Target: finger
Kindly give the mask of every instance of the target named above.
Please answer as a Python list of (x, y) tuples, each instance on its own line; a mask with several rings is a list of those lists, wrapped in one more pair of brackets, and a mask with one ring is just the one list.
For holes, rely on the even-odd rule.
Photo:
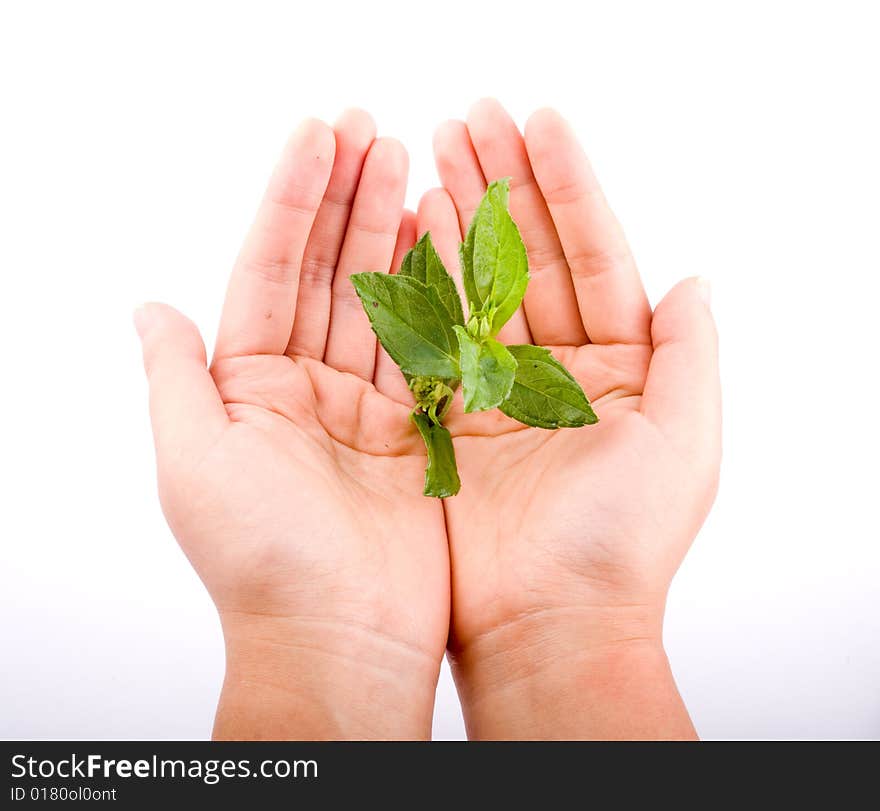
[(396, 140), (381, 137), (374, 142), (367, 156), (357, 192), (332, 287), (330, 323), (324, 362), (336, 369), (355, 374), (366, 380), (373, 380), (376, 350), (376, 340), (350, 279), (353, 273), (365, 271), (390, 272), (403, 207), (408, 169), (408, 156), (402, 145)]
[[(457, 209), (461, 236), (465, 235), (471, 220), (486, 190), (486, 182), (466, 126), (462, 121), (449, 121), (439, 127), (435, 134), (434, 141), (435, 160), (442, 185), (449, 193)], [(532, 342), (523, 309), (518, 309), (500, 332), (499, 337), (501, 341), (510, 344)], [(463, 296), (464, 304), (469, 304)]]
[(138, 309), (134, 315), (135, 325), (141, 340), (145, 370), (149, 382), (151, 416), (157, 453), (162, 463), (172, 463), (174, 458), (197, 458), (229, 423), (226, 410), (206, 365), (206, 354), (204, 344), (196, 326), (179, 312), (164, 304), (150, 303)]
[[(393, 400), (403, 403), (412, 404), (412, 397), (407, 384), (399, 368), (377, 340), (376, 366), (374, 376), (374, 385), (378, 391)], [(404, 210), (397, 238), (392, 265), (392, 272), (396, 273), (399, 269), (406, 254), (413, 246), (416, 240), (416, 215), (412, 211)]]
[(332, 282), (365, 158), (375, 137), (375, 125), (369, 114), (361, 110), (347, 110), (334, 126), (336, 148), (332, 173), (308, 240), (301, 267), (295, 317), (287, 351), (290, 356), (306, 356), (321, 360), (324, 354), (330, 317)]
[(412, 210), (405, 209), (402, 213), (397, 235), (391, 267), (390, 273), (397, 273), (401, 266), (406, 255), (414, 245), (417, 239), (416, 220), (416, 215)]
[(523, 138), (511, 117), (495, 99), (485, 99), (474, 105), (468, 115), (467, 127), (486, 180), (511, 177), (510, 212), (518, 226), (526, 247), (531, 275), (524, 302), (526, 319), (534, 342), (546, 345), (583, 345), (587, 339), (579, 311), (570, 272), (549, 211), (532, 172)]
[(230, 278), (215, 350), (215, 358), (260, 354), (281, 354), (287, 346), (294, 318), (301, 260), (315, 217), (328, 183), (334, 159), (335, 143), (332, 130), (322, 122), (307, 119), (293, 134), (273, 175), (256, 218)]
[(441, 183), (448, 191), (454, 202), (457, 210), (461, 235), (465, 235), (470, 222), (486, 189), (486, 181), (465, 124), (461, 121), (452, 120), (444, 123), (436, 130), (433, 142), (435, 160)]
[(642, 398), (641, 411), (665, 434), (676, 439), (686, 453), (717, 452), (720, 442), (721, 395), (718, 368), (717, 332), (708, 303), (708, 284), (703, 280), (690, 278), (681, 282), (670, 291), (657, 307), (652, 319), (651, 332), (654, 349)]
[(454, 279), (462, 301), (466, 301), (459, 262), (458, 247), (461, 240), (461, 234), (457, 211), (449, 192), (443, 188), (434, 188), (425, 193), (419, 201), (416, 218), (417, 235), (420, 239), (426, 232), (430, 232), (432, 242), (447, 270)]
[(614, 343), (650, 343), (651, 312), (642, 283), (622, 230), (606, 201), (584, 153), (567, 123), (554, 110), (541, 110), (532, 115), (525, 128), (525, 142), (537, 182), (548, 205), (570, 269), (582, 320), (590, 341), (601, 344)]

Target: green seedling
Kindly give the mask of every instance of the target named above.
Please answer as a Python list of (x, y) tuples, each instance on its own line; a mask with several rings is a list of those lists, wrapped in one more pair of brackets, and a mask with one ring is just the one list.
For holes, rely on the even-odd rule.
[(464, 288), (469, 307), (466, 321), (456, 286), (426, 233), (405, 257), (397, 275), (371, 272), (354, 274), (351, 278), (375, 333), (408, 382), (416, 404), (410, 416), (425, 443), (428, 457), (423, 495), (442, 498), (456, 495), (460, 487), (451, 435), (442, 423), (452, 404), (456, 388), (462, 386), (466, 414), (496, 408), (527, 426), (552, 429), (593, 424), (599, 421), (577, 380), (545, 348), (529, 345), (503, 345), (495, 337), (521, 304), (529, 281), (527, 254), (520, 233), (508, 210), (509, 179), (491, 182), (476, 212), (459, 251)]

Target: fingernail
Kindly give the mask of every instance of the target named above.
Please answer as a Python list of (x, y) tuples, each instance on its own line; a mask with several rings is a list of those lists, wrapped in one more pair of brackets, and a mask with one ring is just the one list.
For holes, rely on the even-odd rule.
[(697, 277), (697, 288), (701, 299), (707, 307), (711, 307), (711, 285), (708, 279), (704, 277)]
[(149, 318), (146, 306), (142, 305), (136, 309), (133, 314), (133, 319), (135, 328), (140, 338), (143, 339), (147, 329)]

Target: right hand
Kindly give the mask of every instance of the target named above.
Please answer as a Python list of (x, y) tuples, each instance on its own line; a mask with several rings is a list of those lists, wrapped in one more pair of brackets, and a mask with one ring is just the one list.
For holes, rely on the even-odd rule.
[(407, 170), (407, 153), (396, 140), (377, 139), (370, 116), (357, 111), (346, 114), (334, 130), (318, 121), (306, 121), (291, 138), (231, 277), (210, 372), (199, 332), (190, 321), (166, 305), (148, 304), (135, 315), (148, 376), (162, 506), (171, 528), (213, 598), (221, 618), (227, 645), (227, 673), (214, 733), (221, 738), (429, 737), (436, 680), (447, 639), (449, 611), (449, 561), (441, 502), (421, 496), (425, 463), (421, 441), (408, 419), (409, 407), (375, 390), (377, 344), (348, 276), (361, 270), (386, 271), (397, 265), (414, 240), (413, 215), (402, 212)]

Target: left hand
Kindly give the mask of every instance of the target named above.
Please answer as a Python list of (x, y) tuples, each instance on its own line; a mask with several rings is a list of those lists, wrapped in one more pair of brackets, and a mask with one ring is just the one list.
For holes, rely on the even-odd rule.
[[(677, 285), (652, 313), (628, 246), (569, 127), (557, 113), (545, 110), (532, 115), (523, 135), (496, 101), (476, 104), (467, 120), (442, 126), (434, 143), (444, 188), (427, 193), (418, 210), (418, 232), (430, 231), (447, 268), (458, 274), (457, 247), (489, 180), (511, 176), (510, 207), (528, 250), (531, 278), (523, 306), (500, 333), (501, 342), (546, 345), (580, 382), (600, 419), (598, 425), (552, 431), (526, 427), (496, 411), (464, 415), (459, 394), (446, 422), (453, 436), (462, 484), (460, 494), (444, 502), (450, 547), (453, 595), (450, 652), (470, 734), (491, 737), (687, 736), (694, 733), (671, 679), (660, 639), (668, 585), (713, 502), (720, 458), (720, 404), (715, 327), (700, 284), (692, 278)], [(644, 669), (637, 690), (621, 705), (621, 685)], [(640, 713), (658, 687), (665, 690), (659, 705)], [(630, 721), (609, 723), (608, 714), (616, 708)]]

